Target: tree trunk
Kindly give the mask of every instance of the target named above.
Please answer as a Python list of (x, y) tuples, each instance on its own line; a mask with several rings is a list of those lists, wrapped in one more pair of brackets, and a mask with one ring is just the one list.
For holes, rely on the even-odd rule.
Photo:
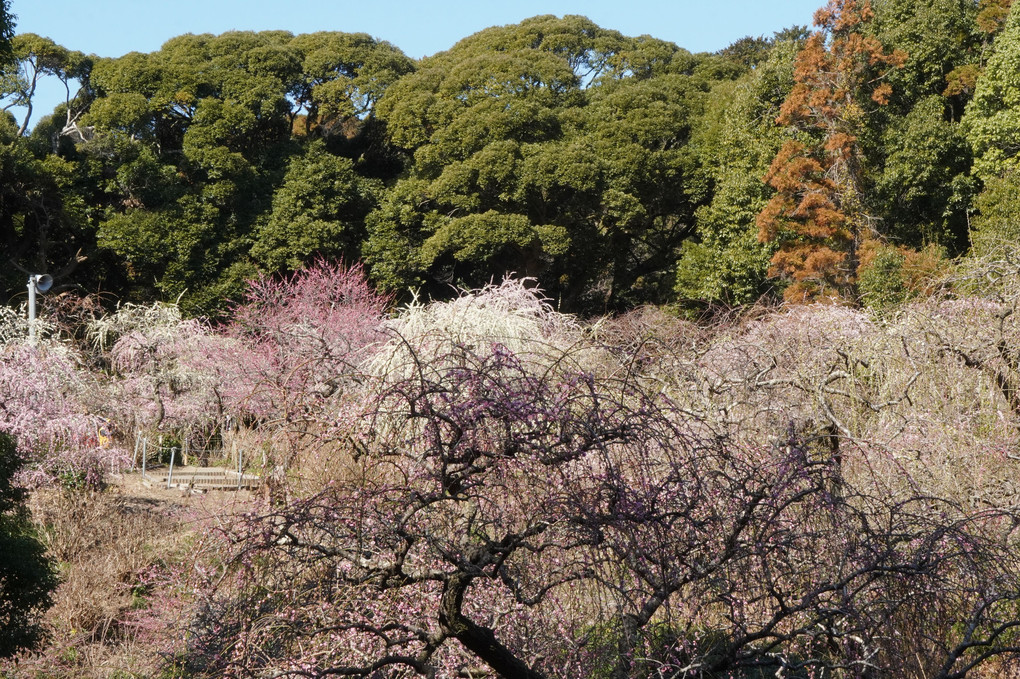
[(462, 612), (463, 595), (474, 576), (464, 573), (457, 573), (448, 579), (442, 596), (439, 613), (439, 621), (442, 628), (453, 636), (480, 659), (487, 664), (501, 677), (508, 679), (546, 679), (543, 674), (532, 669), (497, 640), (492, 630), (476, 624), (464, 616)]

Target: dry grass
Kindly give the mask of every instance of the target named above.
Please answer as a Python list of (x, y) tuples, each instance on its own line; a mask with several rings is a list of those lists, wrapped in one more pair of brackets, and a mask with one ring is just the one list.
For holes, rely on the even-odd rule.
[(129, 476), (102, 492), (72, 492), (54, 489), (38, 490), (29, 502), (42, 539), (58, 565), (62, 581), (44, 620), (49, 636), (48, 644), (36, 655), (26, 655), (0, 664), (0, 675), (16, 677), (155, 677), (165, 653), (173, 651), (179, 640), (172, 637), (172, 622), (185, 611), (184, 580), (197, 549), (196, 527), (204, 524), (204, 517), (221, 516), (249, 499), (248, 494), (222, 493), (191, 495), (142, 487), (137, 477)]

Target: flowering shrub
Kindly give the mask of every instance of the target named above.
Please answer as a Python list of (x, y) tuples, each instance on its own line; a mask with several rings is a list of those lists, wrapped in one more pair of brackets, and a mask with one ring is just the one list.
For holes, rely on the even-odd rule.
[(115, 417), (124, 431), (191, 430), (208, 430), (216, 427), (223, 416), (220, 393), (222, 380), (218, 351), (222, 343), (205, 324), (195, 319), (184, 319), (176, 305), (154, 304), (145, 306), (125, 304), (112, 313), (101, 317), (90, 323), (90, 336), (95, 347), (106, 357), (115, 378), (107, 387), (117, 396)]
[(390, 299), (372, 290), (361, 267), (320, 260), (306, 269), (285, 277), (263, 277), (250, 282), (245, 300), (235, 308), (233, 319), (219, 333), (220, 348), (212, 354), (219, 371), (223, 406), (234, 422), (247, 428), (247, 445), (261, 450), (263, 462), (274, 483), (288, 473), (319, 474), (318, 454), (330, 454), (321, 445), (323, 423), (335, 419), (348, 405), (347, 392), (360, 376), (360, 366), (385, 338), (382, 326)]

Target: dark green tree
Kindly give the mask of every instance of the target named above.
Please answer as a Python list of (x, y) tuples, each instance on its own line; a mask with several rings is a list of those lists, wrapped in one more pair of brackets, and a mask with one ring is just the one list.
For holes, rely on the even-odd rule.
[(13, 61), (13, 47), (12, 43), (15, 33), (16, 17), (11, 11), (11, 0), (0, 0), (0, 73), (6, 72), (8, 65)]
[(408, 173), (368, 221), (367, 256), (375, 281), (394, 290), (425, 283), (431, 292), (445, 294), (450, 283), (476, 285), (508, 272), (533, 276), (569, 309), (605, 310), (643, 301), (661, 301), (670, 295), (677, 248), (693, 227), (693, 210), (705, 197), (706, 183), (687, 145), (691, 122), (703, 95), (702, 81), (693, 76), (699, 61), (674, 45), (646, 37), (629, 38), (579, 17), (540, 16), (514, 25), (488, 29), (465, 39), (448, 51), (423, 60), (418, 71), (399, 80), (379, 101), (378, 111), (393, 143), (406, 151), (411, 161)]
[(778, 39), (769, 46), (767, 58), (738, 80), (721, 82), (712, 89), (692, 140), (701, 161), (712, 181), (711, 201), (696, 211), (696, 236), (683, 244), (678, 265), (676, 291), (682, 300), (731, 305), (752, 303), (768, 289), (767, 272), (774, 247), (759, 241), (756, 217), (772, 193), (762, 179), (784, 139), (782, 131), (774, 122), (780, 107), (793, 85), (793, 61), (804, 36), (797, 36), (793, 39)]
[(901, 50), (908, 55), (902, 67), (888, 73), (885, 78), (892, 88), (889, 105), (883, 113), (889, 116), (906, 113), (918, 102), (929, 96), (947, 94), (951, 117), (958, 121), (963, 112), (966, 96), (956, 91), (946, 92), (951, 74), (981, 60), (984, 35), (978, 27), (977, 20), (979, 12), (978, 3), (968, 0), (875, 0), (873, 4), (875, 15), (871, 29), (881, 42)]
[(986, 35), (979, 27), (980, 7), (969, 0), (877, 0), (872, 29), (881, 42), (906, 52), (904, 65), (885, 74), (892, 88), (889, 105), (873, 112), (865, 145), (873, 171), (871, 197), (874, 214), (882, 220), (877, 230), (891, 243), (921, 251), (930, 244), (957, 256), (968, 247), (969, 207), (978, 187), (970, 173), (972, 156), (959, 120), (973, 92), (973, 85), (963, 85), (959, 77), (969, 69), (978, 69), (985, 56)]
[(356, 259), (364, 236), (364, 217), (375, 204), (382, 185), (379, 181), (360, 177), (350, 159), (329, 153), (322, 141), (316, 141), (307, 146), (303, 154), (292, 157), (282, 183), (273, 195), (272, 208), (268, 216), (257, 228), (251, 254), (259, 264), (269, 270), (298, 269), (315, 253), (330, 258)]
[(192, 313), (217, 313), (226, 298), (238, 296), (244, 279), (262, 269), (296, 269), (316, 252), (359, 258), (364, 215), (375, 203), (376, 182), (362, 177), (395, 171), (388, 149), (379, 147), (373, 106), (384, 89), (414, 65), (393, 46), (361, 34), (323, 33), (297, 36), (279, 31), (180, 36), (167, 42), (158, 52), (97, 61), (91, 79), (97, 95), (86, 118), (93, 135), (82, 147), (106, 164), (110, 193), (99, 237), (100, 244), (121, 259), (129, 273), (133, 296), (182, 298), (182, 304)]
[(0, 274), (0, 299), (8, 299), (11, 294), (23, 294), (25, 290), (25, 271), (53, 274), (58, 286), (63, 286), (74, 272), (76, 282), (84, 284), (96, 280), (94, 271), (79, 279), (78, 268), (95, 254), (95, 237), (92, 204), (95, 177), (90, 176), (91, 169), (77, 160), (48, 152), (48, 143), (40, 144), (19, 135), (17, 122), (8, 114), (0, 114), (0, 261), (4, 262)]
[(968, 214), (977, 184), (970, 174), (971, 152), (960, 124), (950, 119), (946, 99), (935, 93), (919, 100), (906, 115), (893, 117), (884, 131), (882, 139), (883, 165), (875, 179), (873, 196), (883, 218), (882, 231), (889, 241), (917, 249), (933, 243), (954, 254), (962, 253), (968, 246)]
[(964, 120), (967, 135), (974, 152), (974, 173), (984, 181), (1016, 171), (1020, 165), (1020, 75), (1017, 64), (1020, 59), (1020, 7), (1014, 5), (1003, 29), (994, 42), (994, 52), (988, 61), (985, 71), (977, 82), (975, 95), (967, 108)]
[(25, 491), (13, 483), (14, 476), (22, 464), (12, 437), (0, 431), (0, 657), (8, 657), (23, 649), (32, 648), (42, 640), (44, 633), (38, 617), (51, 605), (51, 594), (58, 583), (57, 575), (43, 545), (35, 535), (25, 504)]
[(974, 97), (968, 106), (962, 123), (974, 154), (974, 174), (983, 184), (984, 188), (975, 202), (977, 213), (973, 220), (973, 253), (981, 256), (1005, 245), (1015, 243), (1017, 234), (1016, 216), (1020, 213), (1020, 201), (1017, 197), (1017, 190), (1020, 186), (1020, 156), (1020, 73), (1016, 67), (1020, 56), (1020, 6), (1014, 4), (1010, 10), (1004, 26), (994, 41), (993, 52), (984, 71), (977, 81)]
[(1, 109), (6, 111), (15, 106), (24, 107), (24, 116), (19, 128), (19, 136), (28, 132), (34, 111), (35, 94), (40, 81), (46, 77), (53, 77), (61, 82), (65, 90), (64, 113), (66, 118), (63, 132), (82, 136), (77, 124), (89, 100), (88, 85), (93, 59), (82, 53), (64, 48), (48, 38), (31, 33), (15, 35), (11, 42), (14, 62), (10, 68), (0, 73), (0, 100), (7, 100)]

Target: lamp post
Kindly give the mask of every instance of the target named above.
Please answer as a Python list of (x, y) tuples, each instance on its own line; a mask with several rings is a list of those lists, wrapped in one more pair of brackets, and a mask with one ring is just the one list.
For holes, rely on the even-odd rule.
[(44, 293), (52, 287), (53, 280), (51, 276), (47, 274), (30, 274), (28, 281), (28, 310), (29, 332), (29, 341), (33, 347), (36, 343), (36, 293)]

